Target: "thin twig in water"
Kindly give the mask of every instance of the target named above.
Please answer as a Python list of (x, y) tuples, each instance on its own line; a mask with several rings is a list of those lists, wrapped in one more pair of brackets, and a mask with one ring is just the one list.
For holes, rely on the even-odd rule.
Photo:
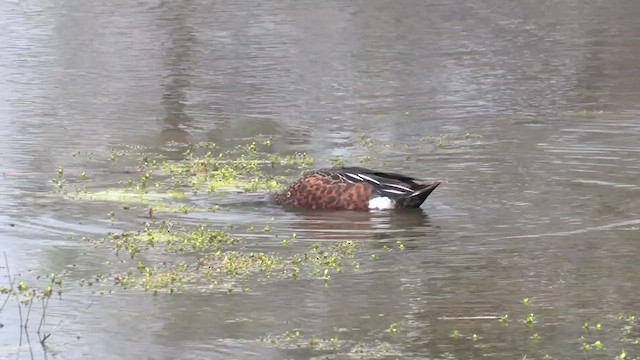
[(28, 323), (31, 311), (33, 307), (34, 299), (36, 298), (37, 294), (35, 288), (32, 292), (31, 297), (28, 301), (29, 301), (29, 308), (27, 314), (27, 315), (24, 326), (25, 330), (25, 334), (27, 335), (27, 339), (29, 347), (29, 349), (32, 359), (34, 358), (33, 351), (33, 347), (30, 340), (28, 329)]
[(23, 327), (24, 325), (25, 330), (27, 329), (29, 320), (33, 305), (33, 301), (36, 295), (35, 292), (35, 290), (32, 290), (32, 292), (31, 297), (27, 300), (25, 301), (28, 301), (28, 308), (24, 324)]
[(51, 332), (42, 336), (42, 327), (44, 323), (46, 314), (46, 309), (48, 305), (49, 299), (49, 297), (45, 298), (42, 298), (42, 314), (38, 328), (37, 333), (40, 339), (41, 344), (44, 349), (45, 345), (45, 341), (51, 336)]
[(33, 360), (34, 359), (34, 355), (33, 350), (30, 339), (29, 334), (25, 326), (25, 335), (26, 337), (29, 350), (31, 359)]
[(23, 336), (23, 325), (22, 327), (23, 321), (23, 317), (22, 313), (21, 304), (18, 297), (20, 295), (16, 294), (16, 298), (18, 299), (17, 304), (19, 312), (20, 326), (20, 335), (19, 344), (20, 348), (22, 346)]

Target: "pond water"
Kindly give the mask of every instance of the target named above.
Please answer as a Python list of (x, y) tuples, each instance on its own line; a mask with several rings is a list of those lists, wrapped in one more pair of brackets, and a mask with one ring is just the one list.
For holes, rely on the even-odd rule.
[[(45, 318), (46, 352), (34, 338), (41, 307), (34, 305), (29, 343), (20, 328), (25, 316), (11, 298), (0, 314), (0, 358), (248, 359), (455, 358), (613, 358), (623, 352), (640, 357), (640, 331), (618, 315), (640, 315), (640, 261), (640, 21), (640, 1), (379, 1), (158, 1), (94, 2), (25, 0), (8, 2), (0, 8), (0, 170), (0, 250), (6, 253), (11, 275), (37, 287), (51, 272), (61, 274), (63, 294), (50, 300)], [(108, 244), (93, 244), (81, 238), (99, 239), (111, 232), (143, 229), (150, 216), (144, 205), (126, 210), (119, 202), (69, 199), (57, 193), (52, 182), (61, 166), (66, 174), (88, 173), (91, 189), (116, 189), (129, 175), (109, 160), (112, 149), (138, 149), (147, 154), (181, 160), (188, 144), (213, 141), (221, 152), (261, 134), (270, 138), (273, 154), (307, 153), (315, 159), (314, 168), (328, 166), (338, 157), (345, 162), (443, 182), (419, 211), (374, 213), (289, 211), (270, 205), (258, 196), (226, 192), (183, 198), (184, 204), (221, 205), (219, 212), (160, 213), (157, 218), (187, 225), (234, 226), (244, 232), (247, 249), (278, 255), (351, 240), (358, 246), (359, 271), (350, 264), (326, 281), (315, 275), (296, 280), (258, 275), (245, 281), (248, 292), (209, 287), (186, 288), (172, 295), (111, 286), (114, 273), (132, 266)], [(150, 252), (143, 261), (172, 261), (171, 256)], [(105, 285), (82, 283), (106, 273)], [(298, 241), (287, 248), (281, 242), (295, 232)], [(8, 286), (10, 278), (2, 271), (0, 286)]]

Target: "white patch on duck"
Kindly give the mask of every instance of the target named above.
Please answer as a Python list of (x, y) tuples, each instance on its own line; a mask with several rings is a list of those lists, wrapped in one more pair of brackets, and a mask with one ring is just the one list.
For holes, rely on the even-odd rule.
[(380, 184), (380, 182), (368, 176), (362, 175), (364, 174), (359, 174), (358, 176), (363, 179), (377, 184)]
[(408, 192), (414, 191), (413, 190), (407, 187), (395, 184), (389, 183), (385, 183), (382, 185), (386, 186), (390, 186), (402, 189), (402, 190), (406, 190)]
[(380, 190), (383, 191), (396, 194), (405, 194), (406, 192), (401, 191), (397, 190), (389, 189), (384, 189)]
[(381, 210), (394, 209), (395, 207), (395, 202), (389, 198), (387, 197), (376, 197), (370, 200), (369, 199), (369, 203), (368, 208), (371, 210)]

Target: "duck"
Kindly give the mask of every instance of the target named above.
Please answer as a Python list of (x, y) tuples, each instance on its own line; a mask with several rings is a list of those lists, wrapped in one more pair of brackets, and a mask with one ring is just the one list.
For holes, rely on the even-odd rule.
[(420, 207), (431, 193), (439, 186), (440, 182), (426, 183), (414, 178), (405, 175), (368, 169), (361, 167), (332, 167), (309, 171), (287, 188), (273, 195), (272, 200), (275, 204), (287, 208), (321, 209), (332, 210), (359, 210), (363, 211), (414, 208)]

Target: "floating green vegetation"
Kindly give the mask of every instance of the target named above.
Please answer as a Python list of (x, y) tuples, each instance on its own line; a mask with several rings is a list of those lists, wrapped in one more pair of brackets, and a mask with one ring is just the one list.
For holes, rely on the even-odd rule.
[[(355, 242), (347, 241), (334, 243), (312, 244), (286, 255), (279, 255), (277, 251), (269, 252), (251, 250), (246, 240), (233, 234), (233, 227), (221, 228), (213, 228), (202, 225), (190, 230), (176, 227), (172, 222), (164, 221), (156, 225), (147, 224), (144, 230), (113, 233), (107, 238), (94, 241), (97, 246), (101, 244), (111, 244), (117, 257), (130, 267), (125, 272), (114, 275), (115, 282), (125, 288), (139, 287), (155, 293), (164, 291), (172, 293), (190, 287), (206, 287), (224, 289), (227, 293), (239, 288), (247, 292), (244, 281), (263, 282), (272, 279), (285, 279), (298, 280), (302, 278), (322, 280), (327, 287), (332, 276), (345, 270), (358, 271), (360, 266), (356, 258), (359, 248)], [(284, 247), (297, 243), (297, 234), (281, 240)], [(162, 260), (157, 261), (143, 260), (156, 257)], [(177, 260), (171, 262), (165, 260), (169, 257)], [(265, 226), (264, 233), (268, 235), (269, 231)]]
[(362, 133), (359, 138), (359, 139), (358, 143), (363, 147), (368, 149), (372, 152), (374, 153), (378, 153), (384, 150), (384, 149), (388, 149), (392, 146), (389, 144), (387, 144), (377, 141), (363, 133)]
[(244, 145), (239, 145), (232, 149), (222, 152), (215, 152), (216, 146), (210, 143), (202, 143), (188, 149), (185, 154), (187, 159), (181, 161), (165, 162), (161, 166), (171, 175), (186, 178), (189, 185), (196, 190), (204, 189), (211, 192), (226, 190), (249, 192), (280, 190), (283, 186), (281, 177), (269, 175), (269, 170), (279, 167), (281, 172), (287, 172), (295, 169), (304, 171), (316, 161), (309, 154), (299, 153), (282, 155), (272, 154), (267, 151), (271, 144), (269, 140), (261, 140), (254, 140)]
[(467, 131), (467, 132), (462, 135), (456, 134), (448, 134), (428, 135), (424, 135), (421, 139), (423, 142), (435, 145), (441, 149), (455, 146), (459, 146), (472, 140), (481, 138), (481, 136)]
[(162, 156), (143, 153), (138, 149), (113, 150), (109, 153), (110, 173), (114, 176), (125, 177), (120, 188), (99, 189), (89, 187), (92, 179), (86, 170), (80, 170), (74, 175), (60, 167), (52, 181), (56, 191), (72, 199), (99, 201), (114, 201), (126, 203), (161, 204), (166, 201), (184, 198), (187, 192), (196, 193), (203, 190), (209, 193), (222, 191), (243, 192), (273, 192), (283, 188), (288, 176), (294, 177), (307, 170), (315, 162), (314, 158), (305, 153), (275, 154), (271, 152), (271, 140), (260, 136), (226, 151), (219, 150), (216, 144), (205, 142), (189, 146), (178, 159), (169, 160)]
[(109, 189), (92, 192), (82, 192), (75, 195), (75, 198), (98, 201), (109, 201), (116, 202), (146, 204), (155, 203), (159, 203), (170, 200), (181, 199), (185, 197), (184, 193), (176, 192), (169, 193), (147, 192), (140, 192), (132, 191), (129, 189)]
[(260, 338), (260, 342), (274, 347), (287, 349), (300, 348), (307, 348), (320, 351), (333, 350), (337, 350), (340, 346), (345, 344), (345, 342), (339, 340), (337, 336), (327, 339), (322, 339), (315, 336), (304, 336), (298, 329), (291, 331), (287, 331), (283, 334), (273, 336), (271, 335)]
[(180, 230), (174, 229), (174, 225), (170, 222), (164, 221), (154, 228), (148, 223), (143, 231), (128, 231), (111, 235), (110, 239), (118, 256), (124, 251), (129, 255), (131, 259), (134, 259), (138, 253), (152, 249), (156, 249), (161, 252), (179, 252), (181, 253), (191, 251), (219, 251), (240, 242), (239, 238), (234, 237), (228, 232), (223, 229), (213, 229), (203, 226), (198, 226), (194, 231)]
[[(635, 320), (635, 316), (627, 314), (621, 315), (616, 319), (608, 317), (604, 320), (582, 322), (582, 332), (579, 323), (574, 330), (565, 329), (565, 331), (583, 333), (576, 339), (566, 341), (572, 343), (570, 347), (563, 346), (559, 349), (556, 343), (557, 337), (554, 331), (560, 323), (567, 324), (561, 320), (536, 313), (543, 311), (531, 298), (524, 298), (511, 314), (496, 316), (444, 317), (439, 320), (456, 320), (456, 326), (463, 326), (464, 330), (448, 326), (446, 332), (441, 333), (442, 337), (432, 339), (433, 342), (441, 344), (447, 355), (440, 354), (441, 357), (456, 359), (491, 357), (492, 354), (508, 352), (519, 347), (523, 352), (518, 358), (537, 359), (588, 358), (609, 358), (635, 360), (640, 360), (640, 326)], [(510, 318), (523, 320), (509, 323)]]
[(578, 110), (570, 111), (568, 113), (569, 115), (578, 116), (593, 116), (603, 114), (604, 112), (603, 110), (589, 109), (582, 109)]
[(345, 166), (345, 161), (343, 158), (337, 157), (336, 158), (330, 159), (331, 164), (334, 166), (342, 167)]
[(270, 335), (259, 338), (259, 342), (267, 346), (282, 349), (307, 349), (319, 352), (344, 353), (347, 354), (347, 358), (363, 359), (376, 358), (383, 356), (398, 356), (402, 354), (390, 342), (378, 341), (362, 341), (354, 343), (350, 341), (341, 340), (338, 335), (331, 336), (329, 339), (313, 335), (306, 335), (299, 328), (291, 331), (287, 331), (283, 334), (279, 335)]

